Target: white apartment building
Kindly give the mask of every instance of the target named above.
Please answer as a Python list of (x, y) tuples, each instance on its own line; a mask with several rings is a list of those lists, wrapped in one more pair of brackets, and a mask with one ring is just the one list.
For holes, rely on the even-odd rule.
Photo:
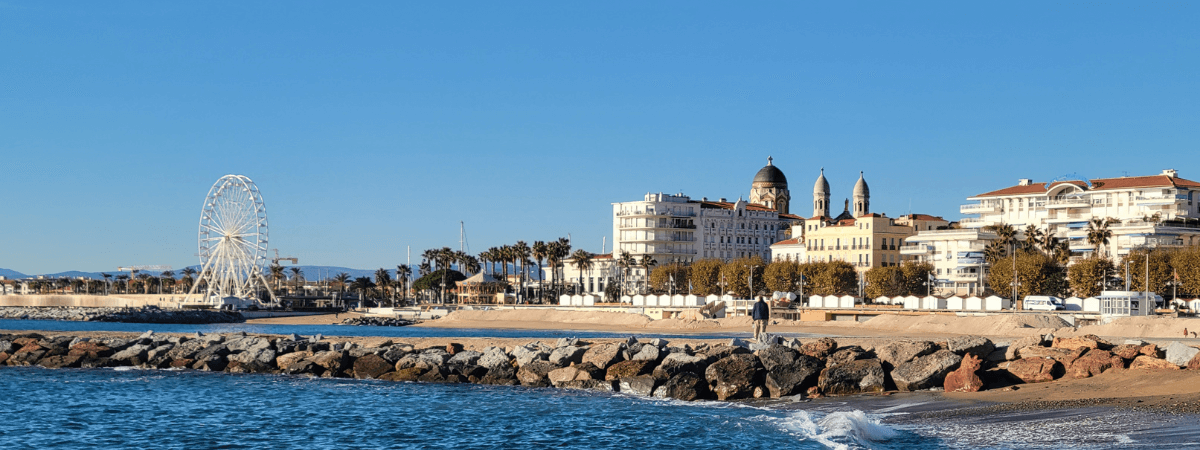
[(683, 194), (647, 193), (642, 201), (613, 203), (613, 254), (628, 253), (638, 259), (648, 256), (656, 260), (658, 264), (689, 263), (702, 258), (715, 258), (726, 260), (757, 255), (770, 261), (770, 245), (787, 237), (790, 225), (804, 219), (787, 213), (790, 199), (785, 176), (768, 157), (768, 164), (757, 173), (752, 183), (750, 202), (740, 199), (732, 203), (723, 198), (713, 202), (706, 199), (694, 200)]
[(941, 274), (939, 284), (958, 293), (977, 288), (971, 283), (979, 283), (976, 264), (981, 262), (983, 247), (997, 236), (980, 229), (989, 225), (1010, 224), (1020, 232), (1029, 224), (1068, 242), (1077, 259), (1095, 250), (1087, 241), (1088, 223), (1093, 218), (1116, 220), (1109, 228), (1112, 234), (1109, 245), (1101, 250), (1105, 256), (1118, 262), (1133, 249), (1140, 247), (1162, 247), (1200, 245), (1200, 183), (1178, 177), (1176, 170), (1165, 170), (1159, 175), (1045, 182), (1022, 179), (1016, 185), (970, 197), (973, 202), (960, 207), (960, 213), (974, 216), (959, 221), (962, 230), (925, 231), (906, 240), (909, 244), (901, 251), (907, 255), (915, 255), (934, 264)]

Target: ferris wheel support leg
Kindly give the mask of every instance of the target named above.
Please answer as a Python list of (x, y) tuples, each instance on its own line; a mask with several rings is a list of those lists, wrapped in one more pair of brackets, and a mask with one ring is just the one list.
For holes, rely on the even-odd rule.
[[(272, 303), (276, 306), (280, 306), (280, 303), (278, 299), (275, 295), (273, 291), (270, 287), (265, 278), (261, 273), (256, 273), (256, 275), (266, 289), (268, 293)], [(255, 299), (256, 303), (259, 300)]]
[[(207, 271), (210, 267), (212, 263), (212, 259), (202, 267), (200, 272), (185, 298), (183, 302), (186, 305), (195, 293), (199, 286), (201, 281), (205, 279)], [(209, 276), (211, 279), (211, 274)]]

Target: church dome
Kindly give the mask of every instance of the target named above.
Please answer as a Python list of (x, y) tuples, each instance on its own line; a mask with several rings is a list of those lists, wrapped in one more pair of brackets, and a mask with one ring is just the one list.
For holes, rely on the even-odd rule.
[(770, 158), (769, 156), (767, 165), (758, 171), (753, 180), (753, 183), (770, 183), (782, 185), (786, 188), (787, 181), (783, 172), (773, 165), (771, 156)]
[(814, 194), (826, 194), (830, 193), (830, 186), (827, 180), (824, 175), (823, 169), (822, 167), (820, 175), (815, 184), (814, 189)]
[(856, 196), (869, 196), (869, 188), (863, 177), (863, 174), (860, 170), (860, 177), (857, 182), (852, 193)]

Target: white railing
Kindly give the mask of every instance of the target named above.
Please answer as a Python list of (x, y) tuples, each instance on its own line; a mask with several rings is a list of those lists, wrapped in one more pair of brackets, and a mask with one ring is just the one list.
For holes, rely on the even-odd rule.
[(1090, 206), (1091, 202), (1085, 198), (1067, 198), (1065, 199), (1052, 199), (1047, 201), (1046, 204), (1047, 207), (1063, 206)]
[(934, 248), (932, 245), (922, 244), (918, 244), (916, 245), (909, 245), (901, 246), (899, 250), (903, 254), (912, 254), (927, 253), (932, 252)]
[(959, 225), (966, 227), (981, 227), (991, 225), (995, 223), (994, 220), (979, 218), (965, 218), (959, 221)]
[(998, 212), (999, 208), (998, 205), (975, 203), (973, 204), (965, 204), (960, 206), (960, 213), (965, 214), (973, 214), (985, 212)]

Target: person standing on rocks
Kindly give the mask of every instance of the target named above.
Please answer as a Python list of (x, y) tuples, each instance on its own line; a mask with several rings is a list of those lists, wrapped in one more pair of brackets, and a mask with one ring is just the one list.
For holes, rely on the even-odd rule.
[(754, 335), (754, 339), (758, 340), (761, 334), (766, 333), (766, 326), (769, 319), (770, 311), (769, 307), (760, 296), (754, 305), (752, 311), (752, 317), (754, 325), (753, 331)]

